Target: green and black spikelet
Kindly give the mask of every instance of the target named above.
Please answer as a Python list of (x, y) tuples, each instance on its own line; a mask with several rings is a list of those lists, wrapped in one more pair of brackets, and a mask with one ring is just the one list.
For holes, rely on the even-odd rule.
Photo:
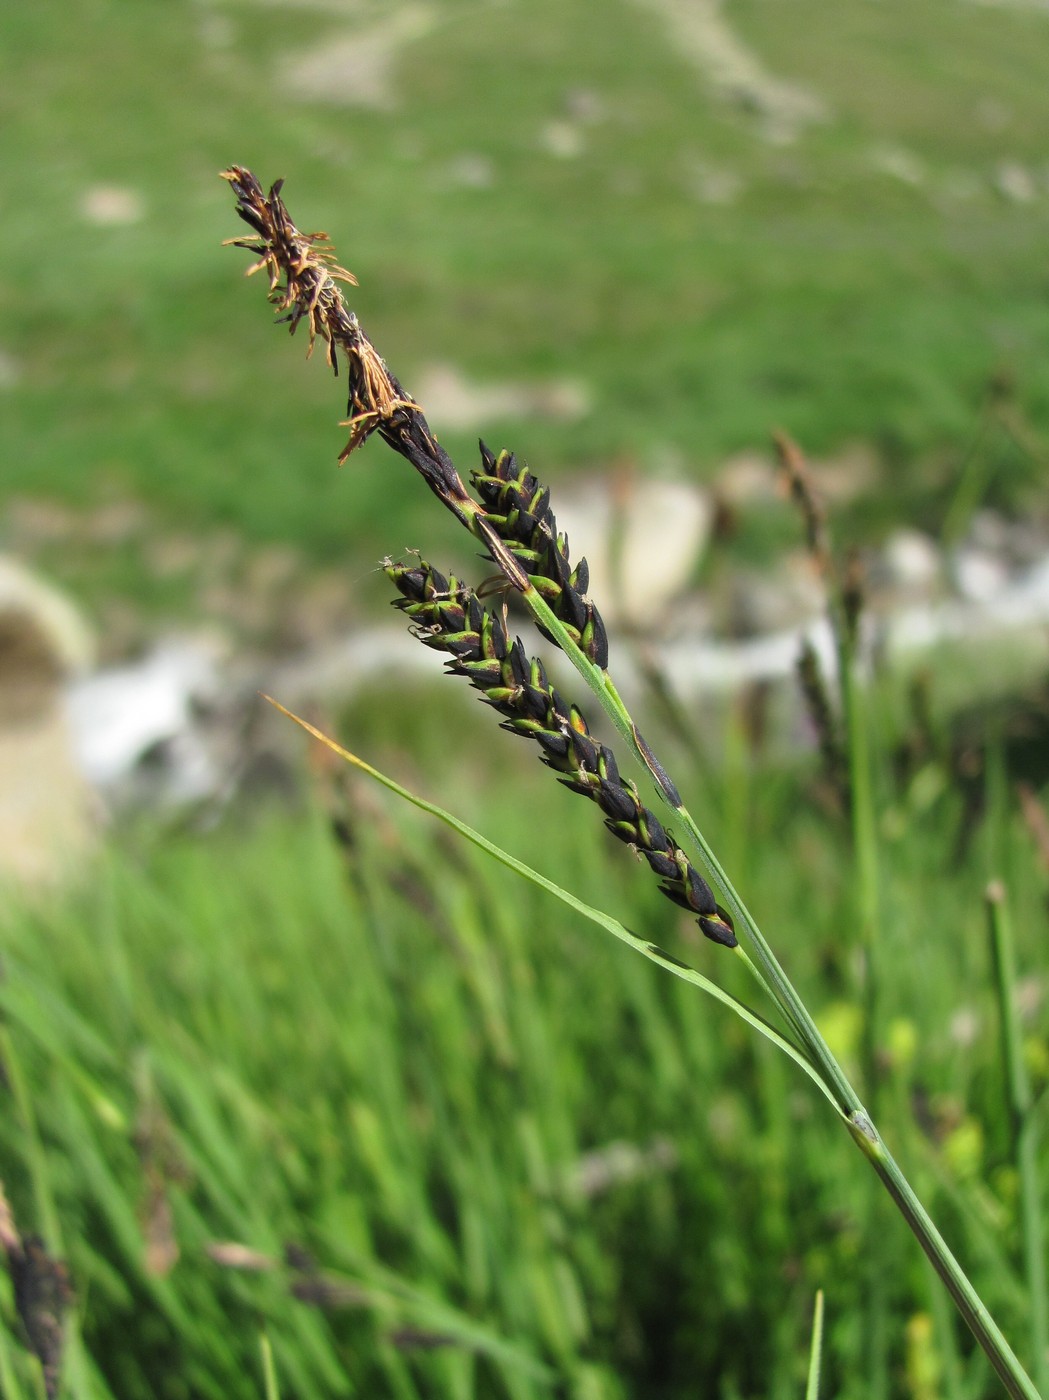
[[(520, 563), (529, 579), (590, 661), (604, 670), (608, 663), (608, 644), (605, 626), (595, 605), (585, 597), (589, 584), (589, 568), (584, 558), (572, 569), (566, 536), (558, 534), (554, 514), (550, 508), (550, 492), (507, 450), (495, 455), (481, 442), (482, 467), (471, 474), (471, 482), (481, 499), (487, 519), (513, 557)], [(540, 627), (549, 640), (555, 640)]]
[(420, 561), (411, 567), (387, 561), (385, 572), (403, 596), (393, 602), (413, 623), (416, 635), (425, 645), (448, 654), (447, 670), (465, 677), (503, 717), (501, 728), (539, 743), (542, 761), (558, 773), (562, 784), (598, 803), (611, 834), (641, 852), (660, 879), (663, 893), (695, 916), (704, 935), (723, 946), (734, 947), (737, 942), (729, 915), (717, 905), (710, 887), (653, 813), (641, 801), (635, 784), (621, 777), (612, 750), (594, 739), (579, 708), (566, 702), (548, 680), (542, 661), (528, 656), (519, 638), (511, 644), (502, 621), (484, 608), (474, 591)]

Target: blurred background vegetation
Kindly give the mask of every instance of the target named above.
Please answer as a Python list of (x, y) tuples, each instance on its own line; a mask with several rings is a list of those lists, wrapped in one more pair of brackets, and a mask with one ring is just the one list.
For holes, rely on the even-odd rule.
[[(300, 227), (327, 229), (361, 284), (350, 303), (465, 474), (476, 453), (476, 424), (441, 408), (440, 386), (466, 385), (487, 404), (484, 438), (516, 449), (551, 486), (622, 467), (706, 481), (781, 426), (831, 462), (860, 449), (875, 467), (835, 521), (840, 538), (870, 542), (903, 521), (937, 533), (959, 503), (1042, 519), (1049, 438), (1049, 175), (1045, 91), (1049, 17), (1037, 0), (724, 0), (38, 0), (0, 10), (0, 93), (6, 172), (0, 239), (0, 527), (3, 544), (66, 586), (99, 625), (104, 658), (126, 657), (164, 626), (220, 618), (286, 651), (299, 637), (268, 623), (266, 589), (298, 593), (337, 632), (386, 606), (378, 559), (415, 545), (439, 562), (470, 556), (419, 480), (376, 441), (337, 470), (344, 387), (267, 322), (262, 282), (242, 283), (247, 255), (219, 245), (241, 231), (218, 173), (233, 160), (278, 179)], [(798, 1396), (814, 1289), (828, 1293), (828, 1396), (967, 1400), (996, 1393), (898, 1220), (867, 1184), (862, 1162), (797, 1077), (712, 1008), (361, 788), (320, 770), (301, 806), (201, 828), (158, 818), (115, 830), (84, 888), (7, 910), (3, 921), (1, 1174), (18, 1223), (68, 1260), (76, 1296), (63, 1381), (76, 1396), (261, 1396), (261, 1338), (271, 1345), (281, 1395), (424, 1397)], [(1000, 718), (965, 743), (981, 762), (965, 771), (950, 733), (921, 728), (890, 679), (875, 713), (885, 916), (875, 1043), (884, 1127), (1024, 1356), (1032, 1312), (1022, 1273), (1019, 1194), (979, 892), (991, 875), (1007, 878), (1017, 930), (1027, 1061), (1038, 1095), (1049, 1081), (1043, 962), (1046, 874), (1014, 806)], [(744, 706), (695, 719), (704, 753), (672, 740), (669, 751), (715, 844), (843, 1056), (860, 1060), (863, 1034), (851, 840), (806, 757), (772, 766), (751, 750)], [(339, 732), (571, 887), (730, 982), (735, 974), (672, 920), (655, 890), (576, 805), (465, 702), (376, 690), (340, 718)], [(9, 1287), (1, 1307), (0, 1389), (38, 1394)]]
[[(548, 411), (487, 418), (485, 436), (518, 449), (546, 479), (625, 460), (708, 478), (729, 452), (762, 444), (778, 424), (821, 457), (860, 442), (875, 447), (883, 475), (861, 514), (938, 523), (992, 380), (1006, 384), (1023, 418), (1043, 425), (1049, 410), (1046, 254), (1049, 208), (1044, 99), (1045, 19), (1039, 7), (938, 0), (699, 2), (532, 3), (262, 3), (210, 0), (166, 4), (42, 0), (0, 18), (7, 181), (2, 238), (3, 502), (30, 495), (82, 507), (104, 501), (143, 502), (158, 530), (234, 531), (239, 540), (295, 545), (311, 564), (341, 562), (354, 582), (384, 551), (435, 537), (424, 488), (376, 448), (338, 473), (340, 391), (264, 325), (260, 285), (239, 284), (246, 256), (218, 245), (241, 230), (216, 172), (236, 160), (269, 181), (285, 175), (290, 209), (304, 227), (325, 227), (362, 285), (352, 304), (392, 368), (417, 396), (435, 366), (480, 383), (570, 386)], [(189, 602), (190, 584), (171, 567), (158, 582), (141, 550), (63, 548), (51, 564), (92, 599), (121, 589), (163, 609)], [(1014, 505), (1029, 482), (1031, 459), (1005, 440), (998, 445), (993, 493)], [(476, 431), (441, 425), (434, 425), (456, 460), (473, 461)]]

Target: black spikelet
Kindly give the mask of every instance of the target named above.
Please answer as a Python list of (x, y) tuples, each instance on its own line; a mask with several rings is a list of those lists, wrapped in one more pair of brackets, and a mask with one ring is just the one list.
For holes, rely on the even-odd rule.
[(471, 483), (480, 498), (490, 525), (587, 657), (603, 670), (608, 664), (607, 632), (596, 606), (585, 597), (589, 582), (589, 568), (585, 559), (571, 566), (567, 537), (558, 533), (548, 490), (507, 450), (496, 455), (481, 441), (481, 468), (472, 472)]
[(704, 935), (728, 948), (737, 945), (730, 916), (717, 905), (711, 888), (652, 812), (642, 804), (635, 784), (621, 778), (613, 752), (593, 738), (582, 713), (551, 685), (541, 660), (528, 657), (520, 640), (510, 643), (502, 620), (485, 610), (472, 590), (422, 562), (410, 567), (387, 561), (385, 571), (402, 596), (393, 604), (410, 618), (416, 635), (425, 645), (448, 653), (447, 670), (465, 677), (503, 717), (501, 728), (538, 743), (541, 761), (556, 772), (564, 786), (595, 801), (603, 813), (608, 831), (643, 855), (661, 882), (660, 889), (676, 904), (694, 914)]

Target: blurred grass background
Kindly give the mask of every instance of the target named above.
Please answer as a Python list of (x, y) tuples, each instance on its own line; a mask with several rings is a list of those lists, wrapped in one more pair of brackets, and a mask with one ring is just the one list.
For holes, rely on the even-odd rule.
[[(1037, 507), (1049, 415), (1049, 181), (1044, 100), (1049, 20), (1040, 8), (943, 0), (737, 0), (724, 7), (620, 0), (463, 3), (43, 0), (0, 12), (0, 93), (7, 175), (0, 232), (0, 515), (6, 540), (47, 568), (105, 625), (132, 606), (147, 622), (209, 615), (190, 566), (160, 561), (155, 540), (213, 536), (240, 551), (289, 546), (306, 570), (340, 569), (347, 618), (385, 595), (371, 573), (382, 554), (418, 544), (439, 561), (464, 551), (421, 483), (375, 442), (338, 472), (343, 389), (268, 324), (261, 282), (242, 283), (246, 255), (218, 246), (240, 231), (218, 171), (234, 160), (277, 179), (302, 227), (325, 227), (361, 284), (351, 304), (408, 389), (438, 365), (482, 384), (577, 385), (587, 409), (577, 416), (510, 415), (483, 426), (486, 439), (515, 447), (554, 488), (577, 471), (628, 463), (705, 480), (780, 424), (823, 457), (869, 444), (879, 475), (840, 525), (861, 539), (903, 520), (939, 529), (994, 383), (1029, 436), (986, 444), (981, 498), (1013, 511)], [(42, 906), (5, 909), (0, 1170), (18, 1220), (69, 1259), (78, 1301), (66, 1378), (76, 1396), (260, 1396), (259, 1335), (270, 1337), (282, 1395), (759, 1397), (801, 1394), (813, 1290), (828, 1291), (828, 1395), (966, 1399), (996, 1393), (887, 1203), (872, 1204), (862, 1164), (801, 1083), (718, 1012), (354, 785), (339, 797), (349, 847), (331, 839), (326, 802), (201, 834), (164, 825), (117, 834), (88, 886)], [(1021, 967), (1040, 966), (1046, 880), (1004, 799), (969, 837), (946, 748), (913, 772), (880, 775), (888, 919), (877, 1035), (884, 1126), (1022, 1353), (1029, 1308), (1017, 1269), (1019, 1218), (979, 901), (985, 879), (1005, 873), (1015, 905)], [(811, 794), (806, 771), (762, 767), (731, 715), (702, 737), (719, 761), (695, 774), (693, 805), (843, 1056), (859, 1054), (852, 867), (847, 835)], [(718, 972), (630, 862), (519, 753), (465, 706), (383, 697), (358, 705), (339, 731), (574, 889)], [(82, 542), (25, 521), (127, 506), (146, 511), (149, 532)], [(5, 1395), (36, 1394), (7, 1290), (0, 1375)], [(1043, 976), (1028, 987), (1027, 1054), (1039, 1093), (1049, 1077)], [(723, 29), (752, 66), (734, 86), (709, 55)], [(431, 423), (465, 471), (476, 434)], [(811, 99), (794, 125), (779, 116), (780, 84)], [(890, 1320), (872, 1339), (868, 1310), (874, 1273)]]
[[(990, 1396), (998, 1392), (893, 1209), (808, 1084), (720, 1008), (580, 924), (563, 910), (354, 780), (289, 822), (287, 811), (194, 836), (129, 838), (59, 903), (5, 914), (2, 1055), (8, 1106), (0, 1121), (3, 1181), (23, 1226), (39, 1225), (70, 1265), (79, 1303), (66, 1370), (72, 1394), (123, 1397), (261, 1395), (260, 1335), (269, 1338), (283, 1395), (568, 1396), (795, 1396), (801, 1392), (813, 1291), (828, 1291), (827, 1395)], [(1046, 887), (1023, 828), (997, 805), (958, 863), (963, 803), (936, 760), (897, 793), (880, 784), (886, 918), (879, 943), (878, 1104), (883, 1126), (1009, 1335), (1024, 1350), (1031, 1306), (1020, 1267), (1019, 1189), (1003, 1092), (994, 992), (980, 893), (988, 871), (1006, 872), (1018, 935), (1025, 1054), (1043, 1122), (1049, 1058), (1040, 967)], [(843, 1063), (861, 1073), (854, 876), (846, 832), (815, 803), (803, 771), (747, 772), (747, 765), (693, 784), (716, 846), (736, 870)], [(574, 797), (537, 780), (524, 749), (511, 748), (501, 789), (460, 804), (498, 840), (744, 995), (741, 969), (666, 905), (595, 824), (565, 819)], [(33, 1395), (6, 1298), (6, 1366)], [(352, 732), (378, 746), (375, 720), (361, 713)], [(340, 811), (341, 842), (331, 837), (330, 810)], [(872, 1275), (885, 1316), (871, 1314)]]
[[(105, 498), (145, 499), (160, 528), (232, 528), (247, 541), (294, 542), (314, 561), (370, 562), (389, 549), (439, 538), (423, 488), (375, 448), (338, 473), (340, 390), (265, 324), (261, 284), (240, 285), (247, 256), (218, 245), (241, 230), (217, 171), (237, 160), (268, 181), (286, 175), (290, 210), (304, 227), (326, 227), (361, 284), (352, 301), (384, 356), (410, 389), (432, 365), (452, 366), (474, 382), (578, 383), (588, 408), (574, 419), (487, 422), (493, 445), (514, 445), (547, 478), (623, 460), (707, 477), (731, 451), (763, 444), (782, 425), (817, 455), (860, 441), (874, 445), (887, 477), (862, 516), (937, 520), (992, 376), (1006, 377), (1028, 421), (1049, 414), (1047, 241), (1049, 210), (1044, 101), (1045, 16), (1035, 7), (928, 0), (847, 0), (837, 5), (740, 0), (728, 7), (649, 0), (422, 3), (81, 0), (42, 0), (0, 16), (0, 97), (7, 136), (0, 303), (3, 319), (2, 502), (29, 493), (84, 505)], [(135, 589), (161, 607), (184, 603), (177, 581), (153, 579), (148, 562), (116, 552), (87, 560), (64, 548), (52, 563), (82, 590)], [(711, 14), (760, 74), (720, 80), (708, 30)], [(995, 493), (1015, 503), (1031, 461), (1000, 444)], [(776, 122), (776, 85), (788, 83), (814, 105), (815, 119)], [(475, 456), (475, 431), (433, 425), (464, 469)]]

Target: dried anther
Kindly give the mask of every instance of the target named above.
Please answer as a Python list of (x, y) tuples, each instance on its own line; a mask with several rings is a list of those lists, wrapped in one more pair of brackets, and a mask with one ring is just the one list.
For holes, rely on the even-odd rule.
[[(270, 296), (293, 331), (303, 319), (308, 321), (311, 351), (318, 335), (325, 341), (328, 362), (337, 374), (340, 349), (347, 362), (349, 439), (339, 459), (341, 463), (375, 432), (416, 469), (439, 499), (483, 543), (509, 583), (521, 592), (528, 588), (527, 571), (506, 546), (481, 505), (470, 496), (452, 462), (432, 432), (418, 404), (392, 374), (361, 328), (355, 314), (346, 307), (339, 283), (356, 284), (354, 276), (338, 264), (325, 233), (303, 234), (294, 225), (281, 198), (282, 181), (274, 184), (267, 195), (251, 170), (235, 165), (221, 173), (236, 193), (238, 213), (256, 235), (226, 241), (255, 253), (258, 260), (248, 271), (269, 271)], [(599, 655), (604, 642), (602, 637), (587, 644)]]
[(230, 182), (238, 199), (237, 214), (256, 231), (257, 238), (245, 237), (227, 240), (224, 246), (243, 247), (259, 255), (259, 260), (246, 271), (248, 276), (265, 269), (269, 275), (271, 300), (285, 313), (292, 333), (304, 318), (309, 324), (309, 354), (319, 333), (327, 343), (329, 364), (336, 370), (335, 346), (340, 336), (348, 334), (355, 319), (346, 310), (336, 283), (340, 281), (356, 286), (357, 278), (337, 263), (326, 233), (303, 234), (293, 224), (279, 195), (284, 181), (276, 181), (267, 197), (251, 172), (236, 165), (221, 174)]
[(593, 800), (601, 809), (609, 832), (642, 854), (661, 881), (660, 889), (676, 904), (694, 914), (704, 935), (728, 948), (737, 945), (729, 915), (716, 904), (712, 890), (652, 812), (642, 804), (636, 785), (620, 776), (613, 751), (593, 738), (583, 715), (550, 684), (541, 660), (528, 657), (520, 640), (510, 641), (503, 622), (485, 609), (473, 591), (421, 561), (411, 567), (387, 562), (384, 569), (402, 596), (394, 603), (411, 621), (420, 642), (448, 654), (447, 670), (465, 677), (503, 717), (501, 728), (539, 743), (542, 761), (556, 772), (566, 787)]
[(247, 272), (269, 271), (270, 298), (285, 315), (293, 332), (304, 319), (308, 324), (311, 350), (318, 335), (325, 341), (328, 362), (337, 374), (339, 350), (346, 358), (349, 391), (346, 422), (351, 434), (340, 459), (341, 463), (376, 431), (417, 469), (441, 500), (472, 528), (476, 509), (453, 465), (432, 434), (418, 405), (391, 373), (360, 326), (355, 314), (346, 307), (338, 282), (356, 284), (354, 276), (338, 264), (326, 234), (302, 234), (293, 223), (281, 198), (282, 181), (275, 182), (267, 195), (252, 172), (236, 164), (221, 174), (235, 190), (238, 214), (258, 235), (229, 240), (229, 244), (251, 250), (259, 259)]

